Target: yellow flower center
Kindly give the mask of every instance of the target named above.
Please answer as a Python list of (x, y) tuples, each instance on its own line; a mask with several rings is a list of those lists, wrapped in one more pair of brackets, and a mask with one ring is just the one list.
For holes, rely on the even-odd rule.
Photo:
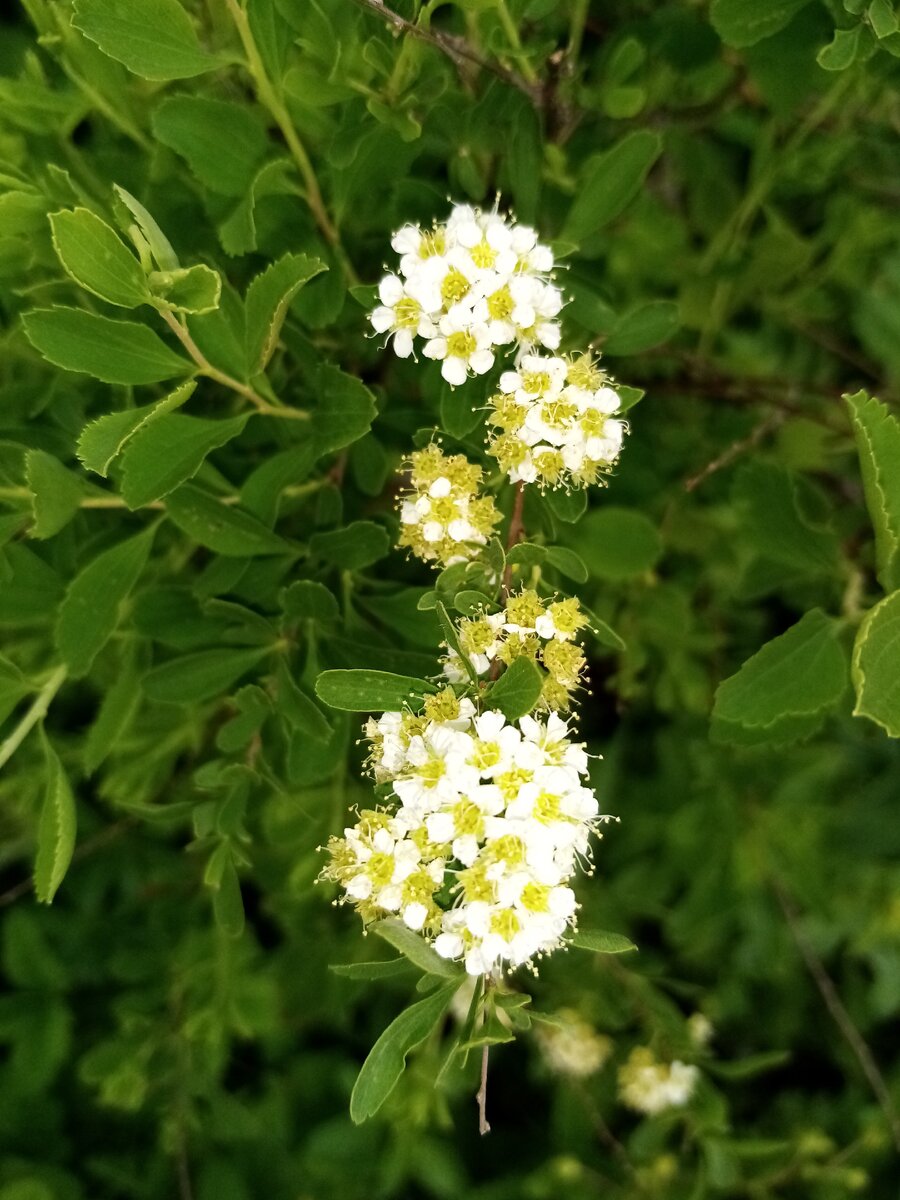
[(450, 334), (447, 340), (447, 352), (448, 356), (468, 359), (476, 348), (476, 342), (474, 337), (469, 333), (461, 331)]
[(402, 297), (394, 307), (395, 323), (398, 328), (413, 328), (417, 326), (421, 312), (421, 308), (417, 301), (410, 297)]
[(494, 320), (505, 320), (510, 316), (514, 307), (514, 302), (508, 287), (503, 287), (489, 296), (487, 300), (487, 306), (489, 314)]
[(469, 291), (469, 283), (465, 276), (457, 268), (452, 268), (445, 277), (441, 286), (441, 293), (443, 301), (448, 305), (456, 303), (464, 297)]

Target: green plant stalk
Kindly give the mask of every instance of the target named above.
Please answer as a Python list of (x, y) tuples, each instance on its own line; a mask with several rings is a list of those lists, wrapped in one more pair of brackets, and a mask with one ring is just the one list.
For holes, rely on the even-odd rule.
[(0, 745), (0, 769), (8, 762), (25, 739), (33, 727), (45, 717), (51, 702), (67, 677), (67, 667), (61, 664), (50, 676), (28, 710), (8, 737)]
[(245, 10), (237, 0), (225, 0), (247, 57), (247, 67), (253, 79), (259, 101), (269, 112), (278, 126), (303, 179), (306, 192), (306, 200), (315, 221), (323, 235), (339, 256), (348, 281), (355, 284), (358, 280), (343, 248), (339, 232), (328, 213), (315, 170), (285, 105), (268, 76), (264, 63), (254, 39)]
[(528, 83), (533, 85), (539, 83), (539, 78), (524, 53), (519, 33), (510, 13), (505, 0), (497, 0), (496, 10), (518, 65), (523, 77)]

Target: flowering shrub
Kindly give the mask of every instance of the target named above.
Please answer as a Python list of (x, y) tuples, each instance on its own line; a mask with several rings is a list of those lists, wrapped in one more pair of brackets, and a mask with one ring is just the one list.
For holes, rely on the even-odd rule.
[(898, 988), (896, 828), (900, 579), (895, 77), (900, 24), (886, 0), (595, 4), (542, 0), (28, 0), (0, 14), (0, 1200), (242, 1200), (265, 1197), (672, 1200), (893, 1198), (896, 1189)]

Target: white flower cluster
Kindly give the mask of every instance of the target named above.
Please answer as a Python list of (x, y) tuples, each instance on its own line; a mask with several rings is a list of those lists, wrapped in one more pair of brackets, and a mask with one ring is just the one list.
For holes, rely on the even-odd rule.
[(488, 419), (494, 430), (488, 441), (488, 453), (495, 457), (512, 482), (536, 483), (541, 487), (586, 487), (600, 481), (618, 459), (627, 427), (624, 421), (614, 416), (622, 404), (609, 378), (587, 354), (574, 359), (529, 354), (523, 357), (516, 370), (501, 374), (498, 393), (491, 398), (492, 410)]
[(637, 1112), (654, 1115), (674, 1107), (683, 1107), (690, 1100), (699, 1079), (698, 1067), (677, 1060), (670, 1062), (659, 1061), (648, 1047), (635, 1047), (618, 1073), (619, 1093), (622, 1102)]
[(401, 530), (398, 544), (424, 560), (445, 566), (473, 559), (487, 542), (500, 518), (492, 497), (479, 494), (483, 473), (480, 467), (467, 461), (464, 455), (445, 455), (435, 442), (411, 454), (409, 463), (411, 489), (402, 495), (400, 509)]
[(488, 212), (466, 205), (455, 205), (446, 222), (426, 231), (415, 225), (405, 225), (393, 236), (392, 247), (400, 255), (399, 274), (386, 274), (379, 286), (380, 304), (369, 316), (376, 333), (388, 333), (398, 356), (405, 358), (412, 353), (416, 336), (424, 341), (423, 355), (442, 362), (441, 374), (452, 386), (462, 385), (470, 375), (481, 375), (492, 369), (495, 347), (514, 346), (519, 350), (539, 346), (555, 350), (561, 341), (557, 317), (563, 303), (562, 293), (549, 279), (555, 263), (550, 248), (539, 243), (536, 231), (507, 219), (494, 210)]
[[(487, 675), (497, 661), (509, 665), (514, 659), (525, 656), (542, 666), (546, 673), (541, 699), (541, 708), (555, 711), (566, 710), (571, 706), (572, 694), (579, 684), (586, 666), (585, 656), (575, 639), (588, 622), (576, 597), (545, 602), (533, 589), (524, 588), (507, 597), (504, 608), (496, 613), (483, 613), (460, 621), (458, 626), (459, 644), (477, 675)], [(453, 683), (462, 683), (469, 675), (457, 653), (451, 647), (444, 660), (444, 675)]]
[(535, 1036), (546, 1064), (553, 1073), (574, 1078), (586, 1078), (600, 1070), (612, 1055), (614, 1046), (611, 1038), (598, 1032), (573, 1009), (561, 1009), (556, 1014), (556, 1022), (535, 1025)]
[(570, 740), (566, 723), (553, 713), (545, 722), (527, 716), (511, 724), (496, 710), (478, 714), (470, 700), (457, 698), (450, 688), (428, 699), (423, 714), (391, 712), (369, 722), (370, 762), (376, 781), (390, 781), (397, 804), (392, 809), (363, 812), (357, 825), (329, 843), (331, 859), (322, 876), (339, 882), (366, 922), (395, 914), (412, 930), (421, 931), (443, 958), (464, 960), (468, 973), (479, 975), (521, 965), (560, 946), (565, 930), (573, 924), (577, 906), (569, 882), (580, 864), (589, 859), (589, 837), (602, 820), (593, 791), (582, 782), (588, 768), (585, 747)]

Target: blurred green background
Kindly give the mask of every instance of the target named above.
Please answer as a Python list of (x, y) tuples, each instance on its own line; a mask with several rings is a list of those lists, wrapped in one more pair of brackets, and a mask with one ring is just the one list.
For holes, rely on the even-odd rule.
[[(561, 255), (568, 348), (595, 346), (620, 381), (645, 388), (619, 469), (575, 523), (529, 495), (525, 527), (579, 551), (591, 575), (576, 591), (628, 644), (620, 653), (594, 642), (582, 721), (602, 810), (617, 814), (580, 889), (584, 924), (627, 934), (640, 952), (619, 957), (558, 954), (521, 981), (542, 1011), (572, 1013), (609, 1040), (604, 1066), (578, 1075), (532, 1033), (492, 1052), (489, 1137), (477, 1137), (474, 1063), (436, 1092), (437, 1044), (421, 1048), (377, 1120), (356, 1128), (347, 1114), (351, 1084), (375, 1037), (415, 995), (413, 974), (362, 983), (329, 972), (330, 964), (385, 957), (316, 877), (321, 843), (368, 797), (355, 719), (332, 714), (328, 741), (312, 742), (260, 702), (274, 659), (214, 679), (161, 698), (139, 682), (149, 669), (225, 646), (251, 648), (278, 622), (286, 585), (303, 576), (324, 583), (341, 601), (275, 652), (305, 685), (323, 665), (431, 669), (440, 633), (414, 602), (432, 577), (384, 544), (377, 567), (223, 557), (165, 521), (119, 629), (86, 675), (61, 687), (44, 724), (76, 795), (78, 838), (72, 865), (52, 906), (37, 904), (29, 880), (48, 762), (34, 733), (0, 773), (0, 1200), (475, 1198), (810, 1198), (896, 1196), (900, 921), (900, 760), (895, 742), (852, 710), (851, 688), (800, 728), (770, 720), (759, 737), (710, 718), (717, 685), (815, 606), (833, 616), (843, 645), (877, 594), (872, 535), (844, 393), (866, 388), (894, 407), (900, 383), (900, 32), (889, 1), (395, 0), (392, 18), (376, 0), (249, 0), (246, 21), (259, 57), (255, 85), (231, 0), (76, 0), (25, 0), (0, 16), (0, 629), (0, 738), (9, 734), (55, 666), (54, 617), (67, 584), (93, 555), (160, 516), (122, 506), (115, 470), (99, 494), (74, 454), (87, 420), (162, 395), (55, 369), (28, 344), (20, 314), (58, 302), (117, 316), (67, 279), (52, 248), (46, 212), (81, 202), (112, 218), (112, 184), (124, 186), (148, 207), (186, 263), (208, 262), (227, 279), (221, 325), (203, 327), (208, 354), (229, 363), (229, 323), (251, 278), (288, 251), (318, 255), (331, 267), (294, 301), (269, 378), (281, 396), (319, 411), (332, 402), (327, 363), (364, 382), (378, 402), (372, 430), (296, 466), (293, 421), (247, 426), (197, 476), (214, 493), (255, 488), (281, 497), (277, 531), (295, 539), (363, 518), (392, 531), (394, 474), (417, 432), (441, 424), (477, 457), (483, 435), (443, 390), (434, 364), (400, 362), (366, 337), (364, 285), (376, 283), (401, 223), (443, 217), (448, 200), (513, 206)], [(700, 1066), (701, 1080), (689, 1104), (645, 1117), (621, 1103), (616, 1073), (635, 1046)], [(335, 239), (310, 212), (310, 185), (284, 129), (300, 131)], [(205, 419), (233, 413), (233, 397), (207, 380), (190, 404)], [(208, 887), (208, 862), (222, 845), (241, 895)], [(25, 467), (29, 450), (54, 457), (60, 470), (43, 489)], [(694, 1013), (712, 1022), (707, 1046), (692, 1036)], [(199, 58), (176, 59), (187, 28)]]

